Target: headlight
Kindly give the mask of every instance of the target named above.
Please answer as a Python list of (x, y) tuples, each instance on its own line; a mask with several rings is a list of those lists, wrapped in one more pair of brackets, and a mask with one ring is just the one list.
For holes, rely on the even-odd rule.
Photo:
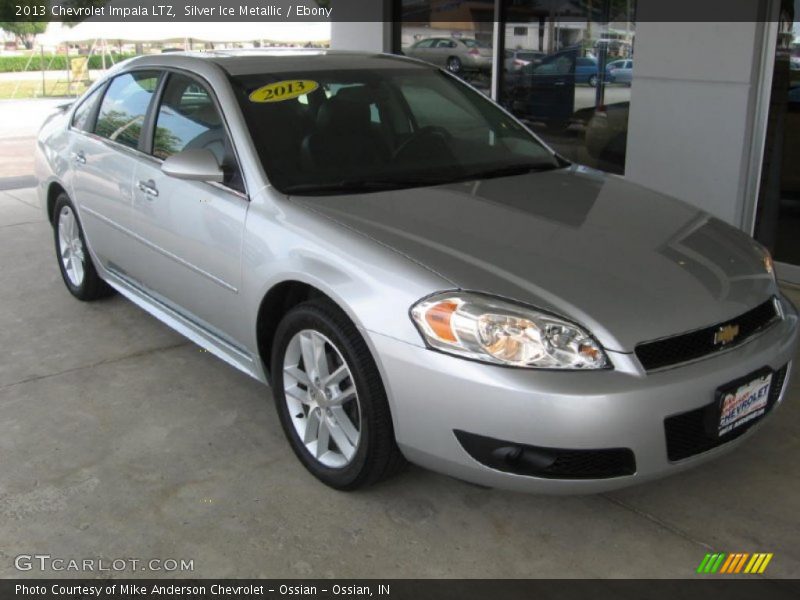
[(775, 263), (772, 259), (772, 255), (766, 247), (762, 247), (761, 250), (764, 255), (764, 269), (775, 279)]
[(432, 347), (451, 354), (492, 363), (520, 367), (551, 369), (598, 369), (610, 366), (607, 356), (601, 347), (588, 332), (575, 324), (550, 314), (523, 307), (491, 297), (469, 293), (452, 292), (440, 294), (422, 300), (412, 307), (411, 315), (426, 342)]
[(757, 242), (755, 244), (756, 249), (761, 256), (761, 264), (764, 265), (764, 270), (770, 275), (777, 285), (778, 282), (778, 277), (775, 273), (775, 263), (772, 259), (772, 255), (766, 246), (762, 245)]

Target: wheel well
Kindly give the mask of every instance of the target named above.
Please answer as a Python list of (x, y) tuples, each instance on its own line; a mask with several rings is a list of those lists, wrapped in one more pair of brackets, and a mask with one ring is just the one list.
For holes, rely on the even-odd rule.
[(258, 311), (256, 327), (258, 350), (266, 372), (269, 376), (271, 360), (271, 353), (273, 341), (278, 325), (286, 313), (298, 304), (314, 298), (325, 298), (333, 302), (328, 296), (318, 289), (305, 283), (297, 281), (286, 281), (277, 284), (269, 290), (263, 299)]
[(49, 185), (47, 196), (47, 213), (51, 226), (54, 222), (54, 211), (56, 199), (61, 193), (66, 193), (66, 191), (58, 182), (54, 182)]

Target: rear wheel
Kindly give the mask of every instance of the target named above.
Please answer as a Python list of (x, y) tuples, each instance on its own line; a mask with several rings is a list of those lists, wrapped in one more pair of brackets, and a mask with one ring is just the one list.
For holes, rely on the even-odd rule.
[(455, 74), (459, 74), (463, 69), (463, 65), (461, 61), (458, 57), (449, 57), (446, 62), (446, 67), (448, 71)]
[(84, 234), (73, 204), (65, 193), (61, 193), (56, 199), (54, 210), (54, 232), (55, 248), (59, 266), (65, 285), (72, 295), (82, 301), (90, 301), (105, 297), (113, 293), (113, 289), (102, 280), (97, 273), (86, 246)]
[(389, 406), (379, 373), (365, 342), (353, 324), (339, 308), (327, 301), (310, 301), (295, 307), (282, 320), (275, 335), (271, 367), (274, 399), (284, 431), (295, 453), (306, 468), (322, 482), (336, 489), (351, 490), (380, 481), (396, 473), (405, 462), (395, 442)]
[(592, 87), (596, 87), (598, 83), (598, 77), (595, 75), (591, 75), (588, 80), (588, 84)]

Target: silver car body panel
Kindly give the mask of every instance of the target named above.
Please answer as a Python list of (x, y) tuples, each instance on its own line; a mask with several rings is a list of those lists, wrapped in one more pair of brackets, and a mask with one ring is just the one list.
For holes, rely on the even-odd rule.
[[(666, 460), (663, 418), (710, 403), (717, 387), (765, 366), (780, 368), (791, 360), (797, 341), (797, 312), (784, 300), (784, 319), (756, 338), (728, 352), (657, 373), (646, 373), (632, 353), (637, 343), (707, 326), (736, 316), (779, 293), (756, 244), (743, 233), (690, 206), (615, 177), (579, 167), (519, 176), (353, 196), (288, 197), (270, 186), (225, 73), (251, 73), (255, 61), (270, 72), (368, 67), (428, 69), (417, 61), (388, 56), (329, 52), (267, 52), (243, 55), (234, 53), (174, 54), (137, 58), (114, 69), (164, 68), (184, 71), (199, 77), (215, 94), (234, 144), (248, 194), (239, 194), (216, 184), (171, 179), (160, 173), (160, 160), (69, 127), (73, 108), (48, 119), (38, 137), (35, 166), (40, 199), (45, 210), (51, 185), (57, 183), (73, 197), (99, 274), (128, 298), (187, 337), (258, 380), (268, 381), (258, 350), (256, 320), (263, 299), (276, 285), (293, 280), (315, 287), (340, 306), (361, 331), (375, 359), (387, 389), (397, 441), (410, 461), (485, 485), (554, 493), (592, 492), (647, 480), (702, 462), (740, 444), (751, 434), (677, 464)], [(490, 293), (560, 314), (587, 327), (607, 349), (614, 369), (594, 372), (553, 372), (506, 368), (464, 360), (427, 349), (407, 312), (416, 301), (433, 293), (458, 288)], [(630, 447), (637, 457), (636, 475), (611, 479), (571, 481), (512, 475), (479, 464), (462, 449), (453, 433), (454, 428), (519, 443), (568, 448)], [(135, 183), (153, 179), (160, 195), (145, 199)], [(79, 150), (85, 153), (86, 164), (69, 159)]]
[[(457, 288), (485, 291), (563, 315), (588, 327), (608, 350), (631, 353), (637, 343), (676, 334), (738, 316), (776, 293), (773, 278), (763, 269), (763, 255), (748, 236), (701, 211), (614, 176), (574, 166), (565, 170), (461, 183), (414, 190), (350, 196), (302, 198), (296, 201), (359, 230), (446, 276)], [(683, 304), (692, 310), (674, 310)]]

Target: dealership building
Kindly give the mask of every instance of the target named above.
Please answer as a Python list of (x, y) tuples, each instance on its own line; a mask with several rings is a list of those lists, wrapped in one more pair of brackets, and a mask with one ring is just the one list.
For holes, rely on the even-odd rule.
[[(566, 158), (628, 179), (686, 201), (754, 235), (774, 252), (780, 278), (800, 285), (800, 0), (746, 0), (733, 15), (730, 0), (703, 0), (703, 15), (696, 14), (696, 2), (651, 0), (387, 0), (380, 4), (384, 22), (332, 23), (331, 42), (334, 48), (402, 53), (446, 67), (506, 107)], [(691, 246), (692, 231), (685, 231), (685, 245)]]

